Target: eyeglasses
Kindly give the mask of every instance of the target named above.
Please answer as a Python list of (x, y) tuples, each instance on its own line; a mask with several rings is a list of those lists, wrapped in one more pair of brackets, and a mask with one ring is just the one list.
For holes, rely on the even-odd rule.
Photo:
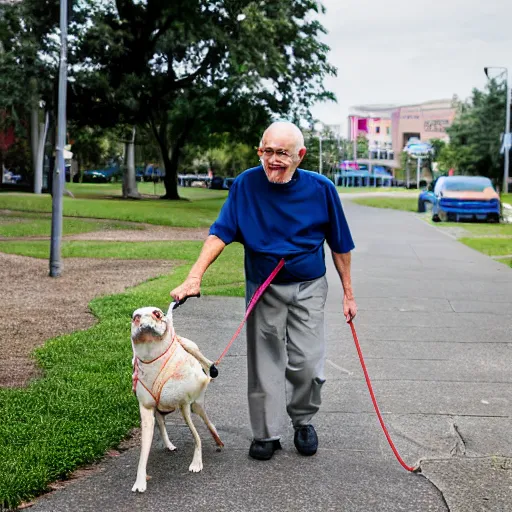
[(290, 152), (283, 150), (274, 150), (270, 148), (261, 149), (261, 148), (257, 151), (259, 152), (261, 156), (266, 156), (264, 157), (269, 158), (274, 155), (279, 159), (281, 160), (286, 159), (292, 159), (293, 157), (290, 153)]

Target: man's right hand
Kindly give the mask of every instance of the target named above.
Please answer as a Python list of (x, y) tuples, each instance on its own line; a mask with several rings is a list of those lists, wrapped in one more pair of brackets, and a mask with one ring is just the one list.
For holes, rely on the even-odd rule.
[(175, 301), (179, 301), (189, 297), (198, 295), (200, 292), (201, 279), (198, 277), (188, 277), (182, 284), (171, 291), (170, 294)]

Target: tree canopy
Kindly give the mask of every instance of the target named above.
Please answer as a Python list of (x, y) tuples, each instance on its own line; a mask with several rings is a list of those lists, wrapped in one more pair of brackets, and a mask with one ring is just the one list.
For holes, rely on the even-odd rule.
[(319, 2), (311, 0), (254, 1), (250, 0), (223, 0), (212, 2), (193, 0), (170, 2), (159, 0), (117, 0), (108, 2), (88, 0), (95, 8), (90, 10), (91, 22), (77, 45), (77, 56), (82, 65), (75, 75), (69, 102), (80, 108), (74, 113), (78, 117), (87, 118), (87, 123), (105, 126), (121, 122), (133, 124), (149, 123), (161, 150), (161, 157), (166, 170), (166, 198), (178, 198), (176, 178), (177, 165), (182, 147), (193, 138), (204, 138), (216, 131), (230, 131), (235, 141), (257, 143), (261, 127), (272, 115), (296, 120), (309, 114), (309, 108), (317, 101), (335, 98), (322, 86), (325, 75), (335, 74), (335, 70), (327, 61), (328, 47), (317, 40), (324, 27), (312, 16), (323, 9)]
[(454, 168), (460, 173), (486, 176), (499, 183), (503, 173), (503, 157), (500, 153), (501, 143), (501, 135), (504, 131), (505, 119), (505, 84), (491, 79), (483, 92), (474, 88), (471, 98), (464, 102), (459, 103), (457, 115), (453, 123), (447, 130), (450, 139), (450, 143), (440, 149), (438, 159), (440, 166), (446, 169)]

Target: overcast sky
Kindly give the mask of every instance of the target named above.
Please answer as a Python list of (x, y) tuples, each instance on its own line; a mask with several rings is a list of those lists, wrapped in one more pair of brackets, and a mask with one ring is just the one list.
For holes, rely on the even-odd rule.
[(361, 104), (384, 103), (410, 103), (451, 97), (455, 94), (462, 98), (468, 98), (473, 87), (484, 88), (486, 79), (483, 68), (487, 66), (505, 66), (509, 68), (509, 84), (512, 84), (512, 0), (431, 0), (427, 3), (404, 0), (322, 0), (328, 12), (320, 18), (328, 33), (323, 40), (331, 47), (330, 62), (338, 68), (338, 77), (326, 79), (326, 86), (336, 94), (339, 103), (317, 105), (312, 113), (326, 124), (341, 124), (346, 135), (346, 120), (350, 106)]

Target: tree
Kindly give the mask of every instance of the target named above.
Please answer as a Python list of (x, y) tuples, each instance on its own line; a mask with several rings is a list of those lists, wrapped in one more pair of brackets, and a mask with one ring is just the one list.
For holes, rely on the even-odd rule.
[[(35, 191), (40, 193), (46, 134), (51, 124), (51, 133), (55, 130), (55, 111), (57, 100), (56, 79), (59, 61), (59, 45), (56, 38), (59, 21), (59, 0), (25, 0), (9, 5), (0, 5), (0, 111), (6, 113), (4, 126), (0, 126), (0, 133), (5, 127), (5, 123), (16, 128), (20, 137), (27, 138), (29, 124), (32, 156), (31, 174), (36, 173)], [(75, 40), (88, 18), (89, 0), (69, 1), (71, 41)]]
[(453, 124), (446, 130), (450, 138), (450, 143), (440, 150), (438, 159), (441, 166), (445, 168), (454, 168), (460, 173), (487, 176), (497, 182), (501, 180), (503, 165), (502, 156), (500, 152), (501, 143), (500, 139), (505, 121), (505, 84), (490, 79), (484, 91), (474, 89), (471, 97), (467, 102), (459, 103), (457, 114)]
[[(88, 87), (87, 94), (80, 95), (92, 109), (117, 112), (132, 124), (148, 122), (159, 145), (166, 172), (166, 198), (178, 199), (176, 175), (181, 150), (191, 134), (197, 116), (191, 116), (177, 123), (185, 108), (184, 101), (196, 101), (208, 90), (230, 107), (240, 100), (240, 96), (252, 99), (247, 105), (258, 105), (269, 112), (297, 119), (304, 115), (315, 101), (334, 98), (323, 86), (323, 77), (336, 71), (327, 62), (328, 47), (316, 39), (325, 30), (311, 15), (323, 9), (315, 0), (284, 0), (280, 1), (225, 0), (207, 2), (195, 0), (164, 2), (157, 0), (116, 0), (96, 10), (91, 24), (81, 42), (80, 53), (87, 64), (82, 73), (94, 78), (94, 87)], [(75, 86), (83, 88), (85, 79)], [(244, 111), (243, 116), (250, 116), (250, 111)]]
[(358, 135), (357, 140), (357, 157), (360, 158), (368, 158), (369, 154), (369, 142), (366, 136), (364, 135)]

